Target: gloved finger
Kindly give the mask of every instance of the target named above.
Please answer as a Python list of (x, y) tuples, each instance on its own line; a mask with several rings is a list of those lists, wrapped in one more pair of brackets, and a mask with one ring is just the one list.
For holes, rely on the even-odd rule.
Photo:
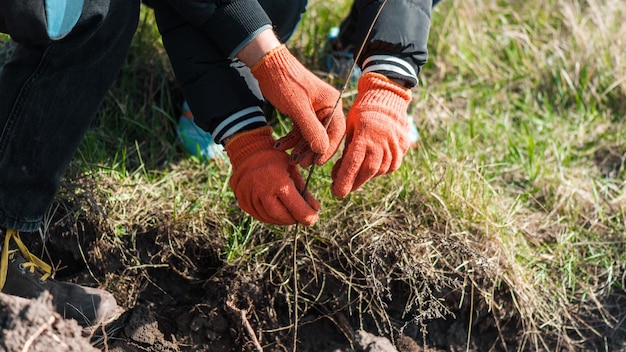
[(293, 148), (302, 141), (303, 138), (297, 126), (294, 126), (292, 130), (287, 134), (276, 141), (274, 148), (281, 151), (286, 151)]
[(289, 166), (289, 178), (282, 179), (282, 184), (278, 187), (279, 191), (252, 195), (248, 194), (241, 197), (240, 207), (256, 219), (265, 223), (277, 225), (291, 225), (299, 222), (305, 225), (309, 226), (316, 222), (318, 218), (319, 203), (313, 197), (310, 192), (306, 192), (304, 198), (300, 193), (304, 186), (304, 181), (297, 168)]
[(312, 208), (310, 204), (301, 196), (299, 192), (294, 188), (289, 190), (289, 192), (281, 194), (279, 198), (283, 203), (284, 206), (290, 211), (291, 215), (295, 218), (297, 222), (306, 226), (312, 226), (319, 218), (317, 209)]
[[(310, 149), (308, 142), (303, 138), (297, 126), (293, 126), (295, 127), (286, 135), (278, 139), (274, 147), (276, 149), (285, 152), (288, 150), (292, 149), (289, 159), (289, 163), (292, 165), (297, 165), (303, 160), (313, 160), (313, 154)], [(301, 164), (302, 167), (306, 167), (312, 163), (310, 162), (307, 164)]]
[[(300, 194), (304, 185), (304, 181), (299, 172), (295, 167), (290, 167), (289, 172), (293, 180), (290, 187), (282, 187), (280, 191), (277, 195), (283, 206), (287, 209), (297, 222), (307, 226), (310, 226), (318, 220), (319, 203), (307, 192), (304, 197)], [(301, 189), (296, 188), (296, 183), (300, 185)]]
[(308, 145), (308, 144), (305, 140), (301, 140), (293, 149), (290, 156), (290, 164), (293, 165), (299, 164), (301, 167), (305, 168), (311, 165), (313, 161), (315, 154), (311, 150)]
[(252, 217), (259, 221), (270, 224), (281, 225), (291, 224), (295, 223), (295, 219), (293, 217), (285, 219), (281, 219), (281, 221), (277, 221), (276, 217), (271, 214), (266, 209), (261, 200), (264, 197), (269, 197), (268, 193), (247, 192), (237, 191), (236, 197), (238, 201), (239, 207)]
[(395, 171), (400, 168), (405, 154), (407, 153), (410, 147), (410, 141), (408, 144), (401, 139), (399, 139), (395, 141), (395, 144), (389, 148), (395, 151), (400, 151), (388, 155), (392, 156), (389, 167), (387, 168), (385, 173), (388, 174)]
[(290, 161), (291, 164), (298, 164), (304, 168), (309, 167), (314, 162), (318, 165), (323, 165), (330, 160), (337, 151), (345, 133), (345, 121), (342, 116), (337, 119), (333, 118), (329, 125), (328, 131), (330, 143), (329, 147), (326, 153), (322, 154), (316, 154), (311, 151), (306, 141), (302, 141), (295, 146), (291, 154)]
[(259, 221), (266, 223), (271, 220), (270, 219), (266, 212), (260, 212), (257, 210), (259, 207), (254, 205), (255, 200), (252, 194), (246, 193), (248, 194), (242, 194), (237, 197), (239, 207), (252, 217)]
[(348, 153), (348, 149), (350, 148), (353, 134), (348, 134), (347, 133), (345, 143), (344, 141), (345, 148), (342, 154), (342, 155), (337, 162), (336, 162), (331, 171), (331, 178), (333, 182), (338, 179), (338, 173), (341, 168), (342, 163), (343, 164), (344, 160), (347, 160), (346, 156)]
[(273, 194), (272, 196), (259, 197), (256, 203), (256, 208), (261, 212), (266, 213), (268, 219), (266, 223), (277, 225), (291, 225), (297, 222), (296, 218), (292, 215), (290, 209), (288, 208), (282, 203), (277, 195)]
[(347, 149), (345, 149), (341, 158), (334, 166), (331, 176), (333, 181), (332, 186), (332, 193), (336, 196), (342, 198), (344, 197), (353, 190), (353, 186), (360, 170), (361, 166), (364, 161), (366, 156), (366, 152), (365, 148), (358, 148), (353, 145), (348, 145)]
[(392, 167), (393, 159), (393, 154), (390, 149), (391, 149), (389, 145), (386, 144), (377, 146), (382, 149), (375, 153), (379, 155), (379, 157), (377, 161), (378, 165), (374, 165), (371, 167), (376, 167), (377, 169), (374, 177), (386, 174), (390, 172)]
[[(331, 119), (332, 108), (326, 108), (316, 113), (319, 116), (326, 116), (321, 119), (321, 124), (326, 127), (329, 140), (329, 147), (325, 153), (321, 154), (315, 154), (310, 147), (309, 143), (302, 136), (297, 126), (287, 135), (279, 140), (281, 145), (279, 149), (283, 151), (293, 148), (290, 154), (290, 163), (293, 165), (297, 164), (305, 168), (311, 165), (315, 159), (316, 165), (323, 165), (336, 153), (345, 134), (346, 126), (345, 117), (343, 113), (340, 101)], [(285, 139), (284, 143), (281, 139)]]
[(322, 121), (323, 125), (327, 127), (327, 132), (329, 139), (329, 147), (325, 153), (320, 154), (316, 161), (316, 165), (323, 165), (336, 153), (344, 137), (346, 130), (346, 121), (341, 102), (338, 105), (334, 111), (330, 108), (324, 109), (319, 112), (322, 116), (327, 115)]
[(364, 159), (352, 184), (352, 188), (350, 192), (356, 191), (358, 189), (364, 184), (371, 179), (379, 175), (379, 172), (381, 168), (381, 164), (383, 161), (383, 153), (379, 151), (368, 150), (365, 154)]
[(318, 119), (312, 107), (309, 106), (309, 109), (300, 111), (301, 113), (289, 116), (298, 127), (303, 138), (308, 142), (309, 146), (314, 153), (322, 154), (322, 153), (326, 152), (329, 147), (329, 139), (325, 128)]
[[(305, 181), (302, 175), (298, 169), (294, 166), (290, 166), (288, 170), (291, 178), (294, 182), (296, 188), (300, 194), (302, 194), (305, 186)], [(320, 203), (314, 198), (311, 192), (307, 189), (303, 196), (305, 200), (314, 210), (319, 211), (320, 207)]]

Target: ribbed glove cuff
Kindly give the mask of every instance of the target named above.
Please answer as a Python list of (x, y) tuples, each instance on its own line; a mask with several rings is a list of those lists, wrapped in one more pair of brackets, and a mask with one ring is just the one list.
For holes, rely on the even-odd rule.
[(273, 150), (273, 146), (275, 141), (272, 135), (273, 131), (271, 125), (239, 133), (235, 135), (229, 140), (225, 146), (225, 149), (233, 167), (235, 169), (252, 154), (256, 153), (260, 150)]
[(288, 73), (295, 76), (294, 73), (300, 70), (301, 65), (293, 55), (289, 51), (286, 45), (282, 44), (268, 52), (268, 53), (251, 68), (251, 72), (258, 80), (262, 80), (264, 78), (270, 80), (278, 72)]
[(398, 118), (404, 118), (411, 99), (411, 93), (410, 89), (401, 86), (388, 79), (386, 76), (376, 73), (365, 73), (359, 80), (358, 86), (359, 102), (359, 106), (367, 106), (367, 111), (375, 111), (387, 114), (389, 110), (401, 112), (401, 114), (393, 115), (388, 116)]

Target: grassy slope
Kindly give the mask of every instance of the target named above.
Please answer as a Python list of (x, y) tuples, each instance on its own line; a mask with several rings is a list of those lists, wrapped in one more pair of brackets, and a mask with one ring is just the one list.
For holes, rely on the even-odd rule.
[[(423, 72), (421, 86), (415, 89), (413, 113), (420, 128), (421, 146), (407, 156), (403, 168), (393, 175), (370, 182), (365, 189), (342, 201), (330, 197), (330, 166), (316, 170), (312, 190), (324, 205), (319, 225), (304, 232), (311, 255), (317, 255), (333, 245), (342, 246), (345, 238), (359, 238), (377, 251), (402, 249), (392, 267), (379, 266), (412, 286), (413, 305), (424, 309), (421, 320), (450, 313), (438, 307), (437, 287), (448, 287), (482, 295), (492, 311), (499, 312), (497, 293), (506, 287), (522, 319), (526, 346), (559, 345), (574, 346), (582, 340), (597, 338), (587, 325), (597, 327), (595, 319), (604, 316), (604, 326), (618, 325), (604, 301), (614, 292), (622, 290), (624, 251), (624, 129), (626, 78), (626, 28), (620, 25), (626, 13), (622, 0), (591, 1), (559, 0), (512, 2), (500, 0), (462, 1), (445, 0), (434, 12), (430, 43), (430, 60)], [(245, 268), (270, 259), (263, 243), (253, 238), (259, 230), (281, 234), (291, 231), (251, 222), (237, 209), (227, 185), (228, 167), (222, 164), (204, 164), (182, 155), (176, 148), (174, 131), (180, 99), (150, 15), (146, 13), (120, 80), (107, 99), (97, 122), (86, 138), (70, 171), (70, 176), (88, 175), (99, 185), (96, 192), (107, 216), (99, 218), (112, 233), (122, 236), (144, 231), (168, 218), (180, 228), (202, 232), (209, 223), (220, 229), (225, 244), (224, 258)], [(328, 1), (311, 1), (310, 10), (290, 45), (312, 68), (319, 68), (320, 50), (328, 28), (339, 20), (348, 6), (339, 11)], [(365, 276), (371, 274), (357, 247), (349, 249), (346, 263)]]

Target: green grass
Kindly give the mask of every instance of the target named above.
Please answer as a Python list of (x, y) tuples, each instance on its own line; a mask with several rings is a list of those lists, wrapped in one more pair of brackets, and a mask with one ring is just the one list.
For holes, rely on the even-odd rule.
[[(595, 306), (597, 299), (623, 289), (624, 265), (626, 261), (624, 163), (626, 132), (622, 119), (626, 114), (626, 27), (622, 26), (626, 8), (621, 0), (592, 1), (558, 0), (513, 2), (501, 0), (467, 1), (444, 0), (434, 12), (430, 41), (430, 60), (423, 71), (420, 86), (414, 90), (413, 115), (417, 117), (421, 140), (419, 148), (409, 153), (402, 168), (393, 175), (377, 179), (343, 201), (330, 196), (330, 165), (316, 169), (311, 189), (323, 205), (319, 224), (307, 231), (310, 246), (326, 248), (343, 237), (377, 240), (378, 236), (397, 236), (420, 240), (408, 258), (398, 259), (396, 271), (418, 290), (425, 289), (411, 272), (418, 272), (432, 282), (447, 283), (450, 277), (472, 278), (472, 271), (482, 271), (488, 280), (472, 283), (496, 312), (498, 303), (490, 299), (494, 291), (507, 287), (524, 324), (528, 344), (542, 348), (550, 338), (584, 326), (571, 315), (581, 306)], [(167, 217), (178, 227), (203, 233), (211, 223), (225, 239), (223, 258), (229, 262), (263, 261), (270, 245), (251, 239), (260, 230), (286, 237), (290, 231), (257, 223), (238, 210), (227, 182), (229, 170), (224, 164), (205, 164), (184, 155), (175, 145), (175, 128), (181, 98), (149, 11), (145, 12), (124, 68), (72, 164), (68, 177), (89, 177), (97, 187), (96, 194), (107, 215), (104, 220), (112, 233), (122, 236), (153, 228)], [(289, 46), (310, 67), (318, 71), (328, 28), (337, 24), (350, 7), (347, 1), (335, 2), (314, 0)], [(578, 342), (561, 336), (563, 346), (576, 346)], [(425, 307), (428, 297), (417, 296), (415, 303)]]

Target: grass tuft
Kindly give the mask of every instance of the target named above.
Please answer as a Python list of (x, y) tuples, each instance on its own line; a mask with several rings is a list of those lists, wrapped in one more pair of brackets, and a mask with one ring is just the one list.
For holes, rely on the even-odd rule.
[[(622, 346), (624, 315), (616, 303), (624, 293), (626, 250), (624, 166), (626, 98), (626, 27), (622, 23), (626, 10), (622, 0), (558, 0), (513, 2), (501, 0), (444, 1), (433, 11), (429, 61), (414, 92), (412, 111), (420, 130), (419, 148), (410, 151), (398, 173), (376, 179), (344, 199), (333, 198), (329, 189), (332, 163), (316, 169), (310, 188), (322, 204), (320, 223), (294, 234), (294, 229), (268, 226), (252, 220), (239, 209), (228, 185), (229, 166), (225, 163), (204, 163), (185, 155), (176, 144), (175, 129), (182, 97), (165, 55), (151, 12), (144, 8), (138, 30), (125, 65), (70, 168), (55, 206), (97, 224), (104, 238), (126, 238), (165, 228), (167, 233), (197, 234), (199, 240), (218, 237), (221, 241), (220, 257), (234, 285), (252, 278), (268, 295), (259, 299), (268, 308), (259, 314), (260, 333), (268, 340), (289, 331), (277, 316), (281, 309), (305, 315), (311, 311), (332, 318), (346, 337), (355, 326), (346, 326), (338, 316), (356, 321), (358, 327), (389, 336), (409, 335), (425, 346), (467, 346), (467, 350), (488, 350), (478, 343), (481, 326), (493, 326), (497, 334), (491, 338), (493, 350), (596, 350)], [(289, 46), (312, 70), (322, 71), (327, 32), (348, 12), (350, 2), (312, 1)], [(454, 323), (464, 332), (458, 336), (440, 333)], [(290, 125), (282, 119), (279, 132)], [(128, 291), (127, 302), (137, 299)]]

